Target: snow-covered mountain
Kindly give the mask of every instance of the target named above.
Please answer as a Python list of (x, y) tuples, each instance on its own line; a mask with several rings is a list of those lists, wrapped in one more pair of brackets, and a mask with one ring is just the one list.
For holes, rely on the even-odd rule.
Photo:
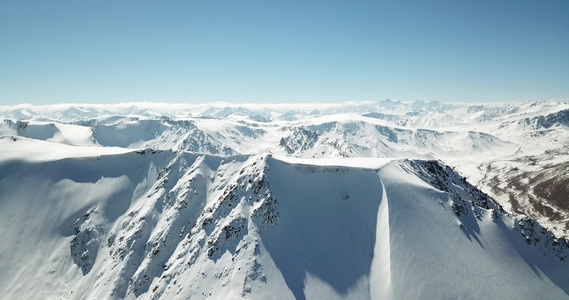
[(551, 101), (531, 103), (469, 105), (419, 101), (411, 103), (387, 100), (378, 102), (293, 105), (238, 105), (218, 103), (212, 105), (152, 104), (28, 106), (0, 108), (0, 209), (0, 293), (8, 298), (54, 298), (239, 299), (569, 299), (569, 247), (565, 239), (569, 231), (568, 185), (569, 150), (568, 103)]

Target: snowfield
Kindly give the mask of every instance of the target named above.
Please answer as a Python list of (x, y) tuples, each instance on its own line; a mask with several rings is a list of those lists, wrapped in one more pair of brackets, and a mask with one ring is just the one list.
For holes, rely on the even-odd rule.
[(569, 151), (569, 103), (552, 101), (471, 106), (433, 102), (404, 103), (389, 100), (363, 103), (283, 105), (238, 105), (223, 103), (208, 105), (154, 104), (23, 106), (0, 108), (0, 220), (0, 294), (7, 299), (474, 299), (569, 299), (569, 247), (566, 241), (569, 231)]

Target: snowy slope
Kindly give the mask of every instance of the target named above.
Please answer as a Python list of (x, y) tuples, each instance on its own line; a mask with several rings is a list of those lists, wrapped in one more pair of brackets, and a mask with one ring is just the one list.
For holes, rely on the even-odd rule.
[[(0, 125), (0, 136), (20, 136), (78, 146), (115, 146), (133, 149), (182, 150), (205, 154), (226, 155), (269, 153), (306, 158), (341, 157), (379, 157), (439, 159), (452, 166), (510, 210), (536, 218), (559, 237), (569, 237), (569, 214), (565, 189), (569, 184), (565, 171), (568, 160), (569, 132), (567, 117), (569, 102), (547, 101), (516, 103), (490, 103), (475, 105), (460, 103), (446, 104), (437, 101), (406, 103), (389, 100), (325, 104), (241, 104), (219, 103), (197, 105), (153, 103), (133, 103), (106, 105), (72, 104), (45, 106), (20, 105), (16, 106), (0, 106), (0, 113), (5, 119)], [(556, 186), (551, 189), (542, 186), (552, 184)]]
[(197, 105), (153, 103), (133, 103), (106, 105), (72, 104), (45, 106), (20, 105), (16, 106), (0, 106), (0, 116), (5, 118), (0, 124), (0, 136), (19, 136), (59, 143), (87, 147), (97, 146), (182, 151), (225, 156), (230, 155), (267, 153), (306, 158), (345, 157), (377, 157), (439, 159), (452, 166), (509, 210), (535, 218), (559, 237), (569, 238), (569, 212), (566, 188), (569, 184), (566, 170), (569, 159), (569, 130), (567, 118), (569, 102), (547, 101), (516, 103), (491, 103), (472, 105), (457, 103), (448, 104), (435, 101), (407, 103), (389, 100), (325, 104), (241, 104), (219, 103)]
[[(0, 247), (0, 291), (6, 298), (68, 298), (72, 299), (113, 298), (272, 299), (479, 299), (483, 298), (542, 299), (567, 299), (569, 290), (568, 266), (569, 248), (563, 240), (557, 240), (532, 219), (510, 215), (453, 171), (436, 161), (377, 159), (303, 159), (262, 155), (226, 157), (167, 151), (114, 151), (110, 148), (91, 147), (89, 155), (75, 155), (76, 147), (20, 138), (2, 140), (2, 149), (44, 149), (30, 158), (12, 151), (1, 151), (0, 178), (0, 222), (2, 243)], [(61, 153), (59, 158), (48, 156), (54, 151)]]
[(569, 234), (568, 178), (569, 150), (568, 103), (552, 101), (480, 105), (448, 104), (434, 101), (409, 103), (387, 100), (378, 102), (283, 105), (240, 105), (221, 103), (206, 105), (134, 103), (112, 105), (0, 106), (0, 206), (0, 294), (9, 299), (119, 299), (126, 298), (205, 299), (565, 299), (569, 298), (569, 249), (565, 240)]

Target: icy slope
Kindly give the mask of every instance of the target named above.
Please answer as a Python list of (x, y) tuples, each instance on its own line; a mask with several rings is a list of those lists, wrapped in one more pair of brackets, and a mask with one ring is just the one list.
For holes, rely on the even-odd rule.
[[(0, 293), (7, 298), (64, 298), (79, 299), (162, 298), (337, 299), (569, 299), (568, 246), (563, 240), (557, 240), (531, 219), (509, 215), (490, 199), (440, 162), (431, 161), (376, 159), (302, 159), (262, 155), (224, 157), (167, 151), (113, 151), (91, 146), (89, 155), (76, 155), (76, 147), (36, 140), (4, 138), (0, 150), (0, 269)], [(5, 150), (18, 148), (37, 153), (32, 157)], [(60, 152), (59, 159), (46, 154)]]

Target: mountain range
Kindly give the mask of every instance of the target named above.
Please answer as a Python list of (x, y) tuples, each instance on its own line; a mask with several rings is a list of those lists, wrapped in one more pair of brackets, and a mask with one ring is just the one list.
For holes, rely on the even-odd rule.
[(0, 240), (0, 292), (8, 298), (131, 299), (238, 299), (569, 299), (569, 198), (569, 102), (557, 101), (469, 105), (434, 101), (407, 103), (391, 100), (324, 104), (240, 104), (218, 103), (203, 105), (143, 103), (104, 105), (77, 104), (0, 106)]

